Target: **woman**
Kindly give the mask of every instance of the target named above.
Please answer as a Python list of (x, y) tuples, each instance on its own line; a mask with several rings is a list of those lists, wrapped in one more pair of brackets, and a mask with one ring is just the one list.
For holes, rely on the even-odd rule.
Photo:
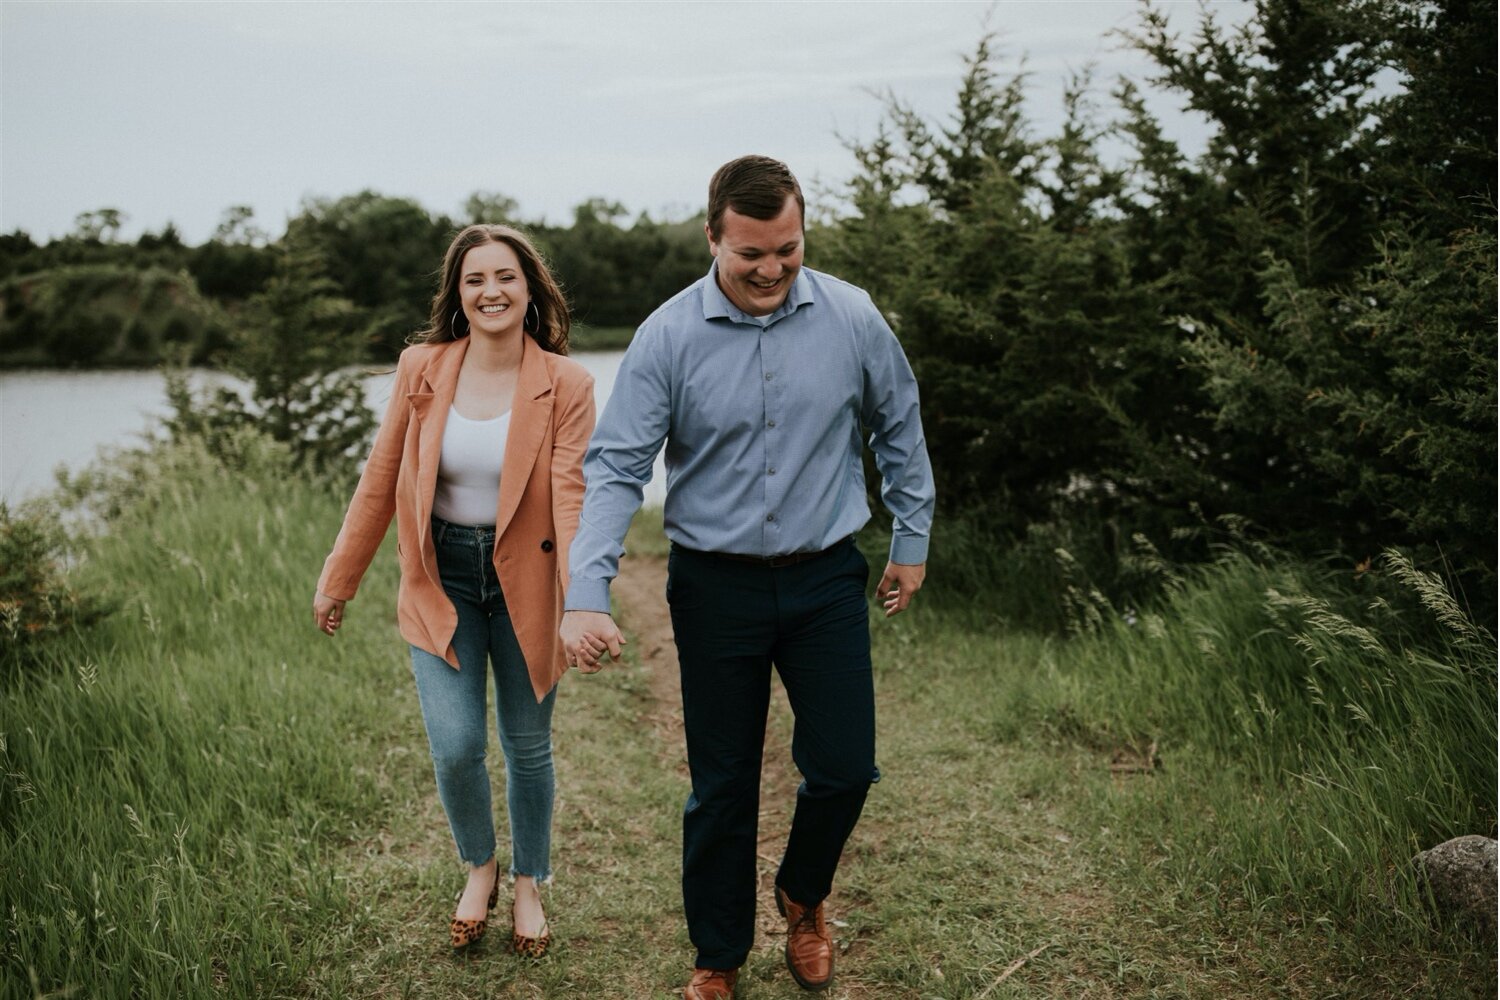
[(442, 801), (460, 857), (471, 867), (450, 927), (453, 946), (461, 949), (482, 936), (498, 895), (498, 864), (485, 751), (486, 660), (495, 675), (499, 737), (505, 758), (514, 886), (512, 947), (519, 953), (540, 957), (551, 938), (537, 887), (550, 879), (550, 834), (554, 789), (550, 731), (556, 684), (568, 665), (558, 633), (569, 546), (575, 533), (583, 495), (582, 458), (594, 421), (593, 380), (581, 366), (565, 357), (570, 320), (565, 299), (540, 256), (521, 232), (499, 225), (472, 225), (459, 232), (446, 253), (428, 327), (400, 357), (391, 399), (336, 542), (319, 578), (313, 610), (315, 625), (331, 637), (395, 514), (401, 575), (396, 609), (401, 635), (407, 640)]

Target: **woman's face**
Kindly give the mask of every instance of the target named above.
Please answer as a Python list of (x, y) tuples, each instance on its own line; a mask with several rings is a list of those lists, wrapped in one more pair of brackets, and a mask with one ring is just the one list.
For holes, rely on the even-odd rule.
[(490, 337), (504, 337), (521, 334), (529, 299), (529, 290), (518, 256), (509, 245), (499, 242), (488, 242), (471, 248), (465, 253), (459, 268), (458, 290), (463, 310), (473, 334)]

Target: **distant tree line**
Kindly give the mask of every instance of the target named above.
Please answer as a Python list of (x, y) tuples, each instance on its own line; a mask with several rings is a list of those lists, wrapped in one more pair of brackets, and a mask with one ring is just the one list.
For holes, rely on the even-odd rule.
[(358, 330), (351, 362), (392, 360), (409, 335), (424, 325), (443, 253), (457, 228), (474, 221), (511, 223), (529, 231), (552, 261), (573, 303), (576, 320), (586, 328), (633, 328), (660, 302), (707, 270), (701, 218), (659, 222), (644, 214), (632, 219), (619, 204), (594, 198), (578, 206), (568, 226), (522, 220), (515, 200), (485, 191), (472, 194), (458, 217), (431, 213), (413, 200), (364, 191), (349, 196), (308, 200), (280, 238), (271, 240), (245, 205), (228, 208), (213, 237), (198, 246), (187, 245), (172, 224), (128, 244), (117, 237), (125, 216), (111, 207), (81, 214), (69, 235), (40, 245), (22, 231), (0, 236), (0, 366), (96, 367), (153, 365), (167, 359), (219, 364), (246, 322), (247, 306), (267, 291), (281, 257), (294, 242), (298, 257), (316, 259), (350, 309), (346, 322)]
[[(1092, 554), (1099, 585), (1121, 592), (1165, 550), (1206, 556), (1215, 542), (1262, 539), (1312, 555), (1335, 555), (1356, 575), (1387, 546), (1404, 546), (1460, 584), (1481, 620), (1494, 623), (1496, 541), (1496, 24), (1494, 0), (1259, 0), (1244, 26), (1221, 26), (1206, 7), (1194, 32), (1175, 36), (1161, 10), (1146, 4), (1127, 40), (1154, 61), (1153, 83), (1203, 117), (1212, 131), (1204, 153), (1190, 157), (1166, 136), (1134, 81), (1117, 82), (1109, 116), (1101, 115), (1086, 75), (1067, 90), (1068, 118), (1056, 136), (1037, 136), (1023, 112), (1023, 75), (1000, 75), (987, 38), (971, 58), (950, 121), (934, 126), (893, 97), (879, 133), (853, 146), (860, 168), (848, 187), (848, 213), (813, 244), (823, 266), (870, 289), (905, 345), (922, 385), (924, 423), (945, 505), (972, 512), (1002, 540)], [(1129, 144), (1124, 163), (1105, 162), (1105, 141)]]

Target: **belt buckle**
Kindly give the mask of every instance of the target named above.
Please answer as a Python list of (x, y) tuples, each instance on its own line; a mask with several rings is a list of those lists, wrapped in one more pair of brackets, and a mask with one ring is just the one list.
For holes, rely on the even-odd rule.
[(781, 568), (793, 565), (801, 561), (801, 555), (798, 553), (790, 553), (785, 555), (770, 557), (766, 560), (766, 564), (771, 568)]

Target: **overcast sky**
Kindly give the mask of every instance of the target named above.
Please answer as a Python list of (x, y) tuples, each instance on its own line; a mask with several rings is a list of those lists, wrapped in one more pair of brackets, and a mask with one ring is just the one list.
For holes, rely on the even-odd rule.
[[(497, 191), (518, 200), (523, 218), (566, 222), (574, 205), (597, 195), (658, 216), (684, 216), (702, 207), (708, 176), (723, 161), (751, 151), (784, 159), (807, 187), (838, 187), (855, 169), (839, 137), (870, 138), (883, 114), (875, 93), (890, 92), (935, 121), (951, 111), (963, 65), (988, 23), (1000, 34), (1000, 70), (1009, 73), (1027, 56), (1031, 119), (1047, 135), (1058, 120), (1067, 75), (1093, 62), (1101, 97), (1117, 73), (1143, 80), (1148, 63), (1107, 33), (1139, 20), (1134, 0), (881, 3), (496, 3), (38, 3), (0, 2), (0, 232), (24, 229), (39, 241), (68, 233), (80, 212), (111, 206), (126, 214), (125, 239), (173, 221), (190, 244), (208, 238), (229, 205), (251, 205), (259, 225), (277, 236), (305, 198), (373, 191), (415, 199), (430, 211), (456, 214), (473, 190)], [(1191, 147), (1197, 128), (1165, 99), (1156, 106)], [(1166, 3), (1176, 23), (1190, 33), (1198, 17), (1196, 2)], [(1236, 0), (1209, 4), (1225, 19), (1243, 19), (1249, 5)]]

